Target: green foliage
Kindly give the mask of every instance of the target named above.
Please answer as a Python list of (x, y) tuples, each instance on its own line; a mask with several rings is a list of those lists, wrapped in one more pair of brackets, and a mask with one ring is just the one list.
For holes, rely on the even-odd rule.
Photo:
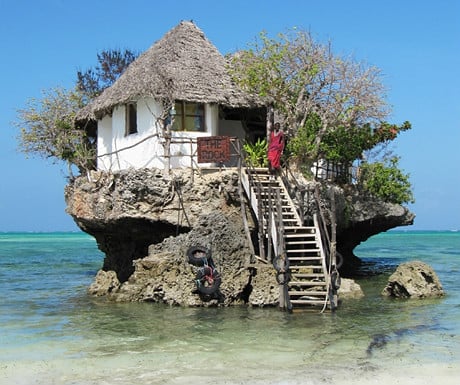
[(287, 151), (291, 156), (291, 158), (299, 165), (308, 164), (313, 161), (312, 156), (314, 148), (314, 140), (321, 124), (319, 117), (315, 114), (311, 114), (306, 121), (304, 125), (299, 128), (296, 135), (290, 138), (287, 144)]
[(346, 128), (341, 125), (334, 130), (327, 132), (324, 136), (320, 146), (320, 152), (328, 160), (344, 163), (350, 163), (360, 158), (363, 152), (372, 149), (378, 145), (395, 139), (399, 132), (407, 130), (411, 128), (410, 122), (405, 122), (400, 126), (394, 124), (390, 124), (386, 122), (382, 122), (376, 127), (372, 127), (370, 123), (362, 126), (355, 126)]
[(82, 93), (86, 103), (103, 92), (102, 91), (113, 84), (133, 61), (137, 58), (138, 54), (126, 49), (123, 51), (116, 49), (112, 50), (103, 51), (97, 54), (98, 65), (83, 72), (78, 70), (77, 75), (77, 79), (76, 86), (78, 91)]
[[(325, 133), (321, 142), (319, 149), (320, 156), (330, 161), (346, 164), (351, 163), (355, 160), (360, 158), (363, 152), (371, 149), (379, 144), (394, 139), (400, 131), (407, 130), (411, 128), (410, 122), (405, 122), (400, 126), (383, 122), (376, 128), (372, 128), (370, 124), (346, 128), (342, 126), (336, 128)], [(310, 114), (306, 120), (304, 125), (299, 128), (296, 135), (290, 139), (287, 146), (289, 152), (299, 165), (311, 163), (314, 159), (314, 143), (316, 136), (322, 125), (321, 120), (317, 114)]]
[(398, 167), (399, 158), (395, 156), (387, 160), (387, 162), (365, 163), (361, 164), (359, 183), (363, 189), (375, 196), (387, 202), (398, 204), (409, 203), (414, 203), (414, 198), (412, 192), (408, 174), (404, 174)]
[[(271, 38), (263, 31), (247, 50), (240, 51), (232, 57), (230, 71), (235, 81), (245, 89), (262, 97), (275, 109), (279, 116), (288, 138), (286, 149), (290, 161), (296, 162), (295, 167), (308, 173), (311, 168), (312, 163), (322, 158), (345, 167), (353, 161), (362, 157), (363, 153), (377, 147), (383, 148), (401, 132), (410, 128), (410, 123), (406, 122), (400, 126), (388, 123), (384, 120), (389, 114), (389, 109), (385, 99), (386, 91), (380, 80), (380, 70), (355, 61), (352, 57), (339, 56), (333, 53), (330, 44), (323, 44), (315, 41), (310, 33), (294, 29), (285, 34), (278, 34), (275, 38)], [(386, 152), (374, 151), (381, 154)]]
[(251, 143), (247, 142), (242, 146), (245, 152), (245, 161), (254, 167), (268, 167), (267, 152), (267, 140), (259, 138), (255, 143)]
[(68, 91), (60, 88), (56, 88), (44, 92), (41, 99), (32, 98), (28, 100), (26, 108), (18, 111), (19, 119), (14, 124), (21, 130), (18, 138), (20, 150), (26, 154), (63, 161), (77, 166), (80, 172), (94, 168), (95, 156), (95, 150), (94, 139), (87, 136), (86, 132), (75, 128), (74, 121), (75, 114), (82, 106), (81, 95), (74, 91)]
[(65, 90), (61, 88), (50, 89), (44, 92), (41, 99), (32, 98), (28, 100), (25, 108), (18, 111), (18, 121), (14, 123), (20, 130), (19, 141), (19, 149), (27, 155), (39, 156), (46, 159), (51, 158), (55, 161), (64, 161), (77, 167), (81, 173), (95, 168), (96, 156), (96, 141), (94, 137), (90, 137), (86, 131), (77, 127), (74, 120), (76, 113), (109, 86), (115, 82), (137, 55), (128, 50), (123, 51), (117, 50), (108, 50), (97, 54), (98, 65), (94, 68), (84, 72), (78, 71), (77, 75), (76, 90)]
[(266, 99), (279, 115), (288, 139), (286, 149), (290, 161), (307, 176), (313, 163), (322, 158), (346, 168), (370, 150), (386, 161), (363, 165), (361, 186), (374, 195), (387, 201), (397, 203), (412, 202), (413, 198), (408, 177), (397, 168), (398, 157), (389, 158), (388, 144), (401, 132), (411, 128), (410, 122), (405, 122), (400, 126), (386, 122), (390, 112), (385, 97), (387, 92), (381, 81), (380, 69), (356, 62), (352, 57), (337, 56), (333, 53), (330, 44), (322, 44), (315, 41), (310, 33), (294, 30), (271, 39), (263, 31), (250, 47), (233, 55), (230, 70), (235, 81), (245, 89)]

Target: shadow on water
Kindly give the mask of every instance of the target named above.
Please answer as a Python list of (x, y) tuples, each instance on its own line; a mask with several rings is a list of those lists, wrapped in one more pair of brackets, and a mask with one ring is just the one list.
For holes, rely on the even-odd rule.
[(402, 328), (395, 330), (390, 334), (376, 334), (374, 335), (366, 350), (367, 356), (370, 357), (376, 350), (384, 348), (388, 343), (393, 342), (401, 342), (402, 339), (408, 336), (413, 336), (417, 334), (423, 335), (423, 333), (440, 329), (439, 325), (417, 325), (413, 327)]

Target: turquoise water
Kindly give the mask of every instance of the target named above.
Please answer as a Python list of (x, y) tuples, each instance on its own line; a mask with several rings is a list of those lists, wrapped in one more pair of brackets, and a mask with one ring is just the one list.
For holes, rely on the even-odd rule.
[[(374, 237), (359, 246), (354, 252), (364, 260), (364, 272), (384, 272), (356, 280), (366, 293), (364, 299), (344, 301), (336, 313), (302, 312), (288, 314), (272, 308), (178, 308), (146, 303), (118, 304), (87, 296), (86, 290), (104, 260), (92, 237), (81, 233), (0, 233), (0, 384), (247, 384), (294, 384), (341, 383), (336, 376), (354, 381), (384, 377), (389, 370), (432, 367), (459, 371), (460, 351), (460, 232), (388, 232)], [(379, 296), (389, 275), (402, 262), (415, 259), (427, 262), (437, 273), (447, 294), (444, 298), (427, 300), (391, 300)]]

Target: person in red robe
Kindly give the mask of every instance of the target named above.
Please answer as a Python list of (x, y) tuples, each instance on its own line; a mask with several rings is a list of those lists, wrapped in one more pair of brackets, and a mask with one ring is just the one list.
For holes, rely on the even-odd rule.
[(281, 167), (281, 157), (283, 153), (285, 144), (284, 132), (280, 129), (280, 123), (275, 123), (270, 131), (268, 149), (267, 157), (268, 159), (270, 173), (273, 175), (277, 175)]

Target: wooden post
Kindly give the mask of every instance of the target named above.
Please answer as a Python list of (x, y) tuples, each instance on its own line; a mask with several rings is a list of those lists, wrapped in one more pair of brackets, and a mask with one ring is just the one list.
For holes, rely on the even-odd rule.
[(175, 116), (173, 113), (169, 113), (170, 119), (170, 120), (163, 129), (163, 135), (165, 140), (164, 149), (164, 156), (166, 161), (165, 164), (164, 172), (164, 176), (168, 176), (170, 173), (170, 165), (171, 151), (170, 149), (172, 136), (171, 131), (172, 127), (174, 123)]
[[(334, 272), (337, 270), (336, 265), (336, 213), (335, 194), (333, 189), (330, 190), (331, 197), (330, 202), (331, 200), (331, 232), (330, 255), (330, 272)], [(337, 308), (338, 298), (337, 291), (331, 283), (329, 290), (330, 307), (333, 311)]]
[(286, 310), (286, 296), (285, 289), (286, 291), (286, 286), (284, 283), (285, 278), (285, 274), (282, 272), (285, 272), (285, 260), (286, 259), (282, 258), (280, 259), (282, 262), (282, 266), (280, 266), (280, 272), (278, 273), (279, 289), (279, 306), (280, 310)]
[(335, 194), (333, 189), (330, 190), (331, 197), (330, 202), (331, 200), (331, 247), (330, 254), (331, 252), (330, 261), (331, 265), (334, 266), (336, 265), (336, 213)]
[(249, 245), (252, 256), (256, 255), (255, 254), (255, 251), (251, 236), (247, 219), (246, 214), (246, 210), (245, 199), (243, 195), (243, 191), (241, 179), (242, 167), (242, 163), (241, 154), (239, 150), (240, 157), (239, 155), (238, 162), (238, 171), (239, 175), (238, 188), (242, 218), (244, 226), (244, 228)]
[(271, 105), (267, 107), (266, 120), (266, 134), (267, 142), (269, 141), (270, 135), (270, 130), (274, 123), (274, 109)]
[(164, 172), (164, 176), (168, 176), (170, 173), (170, 157), (171, 159), (170, 150), (171, 140), (171, 136), (170, 132), (167, 132), (170, 130), (167, 130), (165, 136), (165, 144), (164, 148), (165, 154), (164, 156), (166, 161), (165, 164)]
[(254, 176), (251, 176), (251, 182), (254, 186), (256, 191), (257, 202), (258, 218), (258, 232), (259, 250), (259, 254), (262, 259), (266, 260), (266, 257), (264, 241), (263, 214), (262, 199), (262, 195), (261, 188), (258, 182), (254, 180)]

